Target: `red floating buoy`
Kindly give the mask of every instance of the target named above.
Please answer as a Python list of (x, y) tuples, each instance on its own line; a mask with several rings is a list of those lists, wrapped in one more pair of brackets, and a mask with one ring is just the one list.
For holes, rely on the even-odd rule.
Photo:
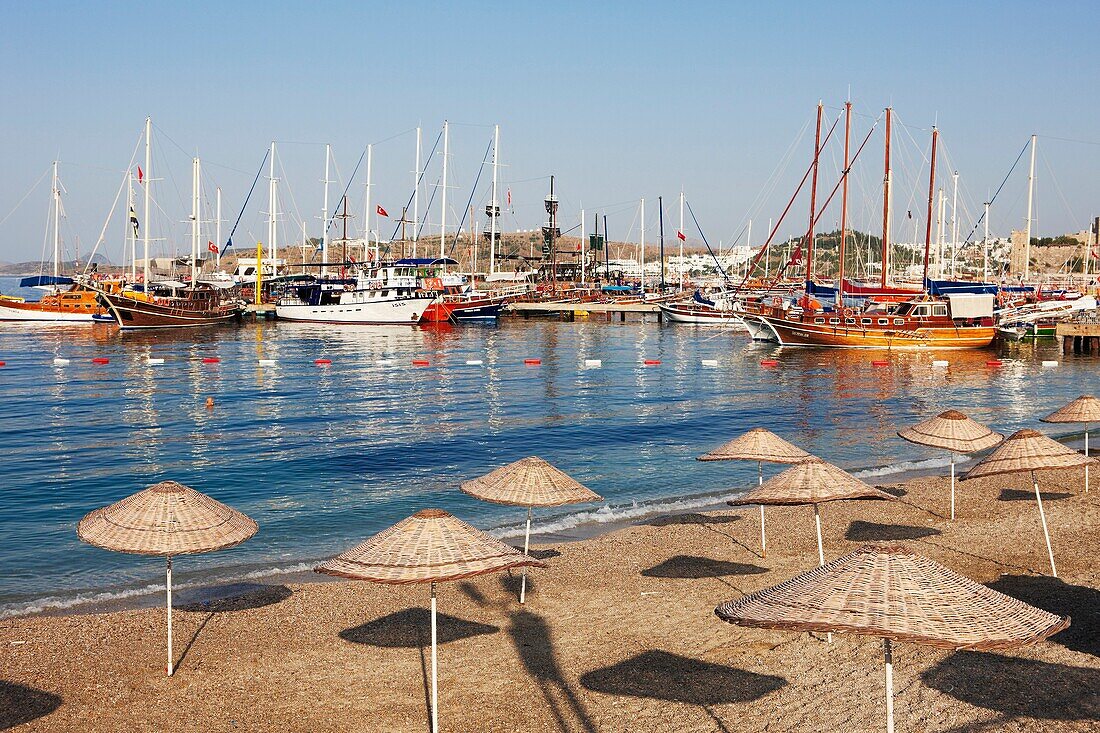
[(878, 367), (889, 366), (889, 361), (885, 360), (873, 360), (871, 365)]
[(0, 367), (4, 367), (6, 364), (6, 362), (0, 361)]
[(760, 361), (760, 366), (778, 366), (779, 363), (778, 360), (770, 359), (765, 359)]
[(104, 357), (96, 357), (91, 360), (93, 364), (108, 364), (110, 360)]
[(541, 365), (541, 359), (535, 358), (528, 358), (524, 360), (524, 365)]
[(207, 364), (215, 364), (220, 363), (220, 359), (216, 357), (205, 357), (202, 359), (202, 363)]
[(647, 366), (652, 366), (661, 365), (661, 361), (659, 360), (644, 360), (644, 365)]
[(986, 361), (986, 366), (991, 367), (999, 367), (1003, 365), (1002, 361), (998, 359), (990, 360)]
[(411, 361), (413, 366), (429, 366), (430, 362), (426, 359), (415, 359)]
[(331, 365), (331, 360), (326, 358), (320, 358), (314, 360), (314, 364), (321, 366)]

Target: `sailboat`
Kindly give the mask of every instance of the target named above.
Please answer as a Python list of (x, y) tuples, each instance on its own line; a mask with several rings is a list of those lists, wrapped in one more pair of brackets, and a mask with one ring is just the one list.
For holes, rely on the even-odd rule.
[[(868, 301), (859, 309), (845, 305), (846, 283), (844, 273), (845, 243), (847, 232), (848, 173), (850, 166), (851, 101), (845, 106), (845, 133), (839, 265), (835, 305), (824, 305), (810, 294), (792, 301), (781, 297), (753, 299), (739, 314), (754, 339), (777, 342), (782, 345), (854, 348), (981, 348), (989, 345), (996, 335), (993, 314), (995, 296), (987, 293), (953, 293), (941, 297), (930, 294), (928, 272), (938, 130), (933, 126), (923, 280), (926, 289), (899, 303)], [(883, 247), (888, 246), (889, 158), (887, 154)], [(885, 256), (881, 287), (888, 288)], [(819, 104), (816, 140), (820, 140), (821, 108)], [(820, 154), (820, 144), (815, 142), (814, 171)], [(811, 224), (814, 220), (814, 199), (811, 193)], [(812, 268), (812, 250), (806, 266)], [(812, 248), (813, 228), (809, 235)]]
[[(93, 323), (103, 312), (98, 303), (96, 290), (81, 280), (60, 275), (60, 265), (62, 254), (60, 227), (63, 211), (57, 161), (54, 161), (52, 170), (51, 223), (53, 246), (53, 274), (33, 276), (22, 280), (19, 287), (41, 289), (47, 291), (38, 301), (30, 301), (18, 296), (0, 295), (0, 321), (28, 321), (48, 323)], [(102, 282), (104, 288), (118, 285)]]
[(146, 225), (143, 238), (144, 254), (144, 268), (141, 292), (127, 291), (118, 293), (99, 290), (99, 299), (123, 330), (176, 328), (217, 325), (241, 320), (244, 308), (243, 301), (231, 294), (231, 289), (218, 282), (201, 283), (198, 278), (199, 244), (201, 223), (200, 196), (200, 162), (198, 158), (193, 159), (193, 188), (191, 226), (192, 251), (190, 261), (191, 276), (189, 283), (170, 281), (152, 282), (149, 275), (149, 229), (151, 201), (150, 181), (151, 157), (151, 120), (147, 117), (145, 134), (146, 158), (144, 201)]

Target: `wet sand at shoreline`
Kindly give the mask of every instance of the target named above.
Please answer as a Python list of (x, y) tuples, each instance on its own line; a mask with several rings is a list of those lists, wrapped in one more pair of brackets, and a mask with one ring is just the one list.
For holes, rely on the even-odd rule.
[[(440, 724), (444, 731), (881, 731), (886, 727), (880, 640), (837, 634), (831, 646), (816, 635), (737, 628), (715, 618), (714, 606), (748, 592), (775, 584), (817, 564), (811, 507), (768, 508), (769, 556), (760, 557), (758, 510), (748, 507), (708, 513), (667, 516), (579, 542), (534, 546), (549, 567), (531, 572), (526, 606), (517, 603), (518, 576), (498, 575), (439, 585)], [(164, 608), (86, 615), (12, 618), (0, 621), (0, 728), (33, 731), (269, 731), (428, 731), (426, 672), (430, 669), (427, 586), (390, 587), (354, 582), (276, 584), (241, 597), (175, 608), (174, 625), (178, 671), (166, 679)], [(946, 652), (907, 644), (895, 644), (895, 714), (899, 730), (974, 731), (1094, 730), (1100, 720), (1100, 583), (1095, 555), (1100, 543), (1100, 491), (1083, 494), (1080, 471), (1040, 474), (1060, 580), (1051, 577), (1029, 477), (1003, 476), (960, 484), (958, 519), (947, 522), (947, 478), (917, 478), (901, 485), (897, 502), (841, 502), (821, 507), (827, 560), (873, 541), (899, 541), (971, 578), (1050, 611), (1073, 617), (1073, 626), (1045, 643), (1013, 653)]]

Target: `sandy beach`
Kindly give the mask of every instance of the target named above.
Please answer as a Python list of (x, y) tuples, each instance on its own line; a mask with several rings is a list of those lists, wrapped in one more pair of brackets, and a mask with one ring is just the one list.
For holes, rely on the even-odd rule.
[[(525, 607), (515, 599), (518, 576), (498, 575), (440, 585), (440, 723), (445, 731), (873, 731), (884, 730), (883, 673), (879, 640), (838, 634), (831, 645), (816, 635), (737, 628), (718, 620), (712, 611), (719, 603), (779, 582), (817, 564), (811, 508), (769, 508), (769, 551), (760, 557), (758, 510), (751, 508), (663, 517), (581, 542), (534, 546), (549, 567), (533, 571)], [(165, 614), (163, 608), (77, 616), (12, 618), (0, 622), (0, 730), (53, 731), (427, 731), (428, 586), (391, 587), (350, 581), (267, 586), (240, 598), (177, 608), (175, 626), (178, 669), (173, 679), (164, 677)], [(1051, 579), (1036, 508), (1026, 474), (961, 483), (958, 520), (947, 522), (947, 478), (916, 479), (901, 485), (884, 484), (899, 501), (833, 503), (822, 508), (827, 560), (871, 541), (899, 541), (959, 572), (1049, 611), (1073, 617), (1073, 626), (1048, 641), (1012, 654), (940, 651), (902, 643), (895, 646), (895, 711), (899, 731), (1087, 731), (1100, 727), (1100, 582), (1095, 555), (1100, 544), (1100, 490), (1084, 494), (1079, 470), (1040, 476), (1060, 578)]]

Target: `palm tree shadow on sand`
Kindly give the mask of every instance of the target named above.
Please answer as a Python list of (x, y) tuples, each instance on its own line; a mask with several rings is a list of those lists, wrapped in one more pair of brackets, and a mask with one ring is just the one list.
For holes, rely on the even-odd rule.
[(662, 650), (651, 650), (616, 664), (585, 673), (580, 679), (582, 686), (589, 690), (611, 695), (648, 698), (701, 706), (721, 731), (729, 731), (710, 708), (715, 705), (753, 701), (777, 691), (789, 683), (782, 677), (761, 674), (681, 656)]
[(60, 707), (62, 700), (59, 696), (19, 684), (0, 680), (0, 730), (6, 730), (25, 724), (52, 713)]

